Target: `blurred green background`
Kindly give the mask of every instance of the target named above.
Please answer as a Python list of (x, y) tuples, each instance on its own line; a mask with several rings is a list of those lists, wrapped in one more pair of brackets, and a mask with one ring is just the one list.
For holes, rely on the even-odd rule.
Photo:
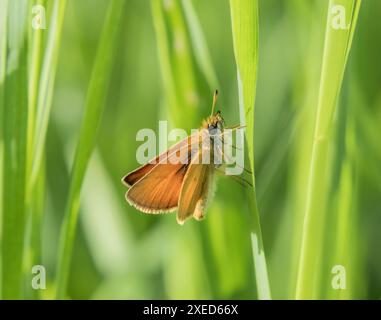
[[(135, 156), (136, 148), (141, 144), (134, 138), (140, 128), (158, 129), (158, 120), (170, 119), (175, 127), (177, 115), (166, 99), (165, 76), (159, 57), (161, 48), (158, 38), (158, 17), (153, 16), (151, 1), (127, 0), (123, 11), (114, 64), (96, 144), (86, 175), (81, 195), (80, 210), (68, 285), (67, 296), (73, 299), (257, 299), (248, 224), (247, 190), (229, 178), (218, 178), (215, 197), (203, 222), (188, 221), (180, 228), (173, 213), (158, 216), (142, 214), (126, 203), (124, 196), (126, 189), (120, 182), (121, 177), (138, 166)], [(294, 297), (304, 208), (322, 59), (328, 1), (314, 0), (259, 0), (259, 56), (257, 92), (255, 110), (255, 169), (258, 206), (273, 298), (290, 299)], [(327, 217), (324, 229), (324, 243), (319, 298), (365, 298), (379, 299), (381, 295), (381, 129), (381, 24), (380, 20), (381, 0), (364, 0), (362, 5), (335, 117), (334, 141), (330, 171), (331, 183), (327, 189), (328, 203), (323, 209)], [(56, 79), (45, 149), (45, 185), (41, 215), (40, 237), (41, 251), (37, 260), (47, 268), (47, 289), (41, 292), (41, 298), (53, 298), (59, 234), (67, 201), (71, 167), (82, 119), (88, 85), (109, 1), (102, 0), (69, 0), (66, 9), (57, 65)], [(194, 69), (195, 102), (198, 106), (197, 113), (189, 122), (181, 125), (188, 130), (196, 126), (209, 114), (212, 92), (211, 83), (217, 83), (220, 95), (218, 104), (228, 125), (239, 124), (237, 78), (233, 47), (229, 2), (218, 0), (178, 1), (180, 11), (171, 16), (171, 0), (161, 3), (171, 44), (171, 27), (176, 26), (185, 30), (188, 44), (190, 67)], [(190, 31), (189, 2), (193, 8), (208, 49), (215, 79), (209, 80), (199, 70), (198, 50)], [(340, 264), (347, 268), (347, 288), (343, 297), (331, 288), (332, 266)], [(346, 238), (337, 239), (342, 222), (340, 213), (346, 209)], [(34, 297), (28, 286), (31, 274), (25, 266), (25, 285), (23, 297)], [(189, 75), (179, 61), (173, 61), (176, 77)], [(337, 245), (341, 241), (347, 242), (343, 248)], [(48, 6), (47, 23), (51, 16)]]

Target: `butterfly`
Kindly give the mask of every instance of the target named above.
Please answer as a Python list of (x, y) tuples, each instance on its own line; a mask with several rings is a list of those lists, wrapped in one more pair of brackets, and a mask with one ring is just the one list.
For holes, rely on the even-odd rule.
[[(224, 156), (223, 150), (225, 125), (220, 111), (214, 113), (218, 92), (216, 89), (213, 98), (211, 115), (203, 121), (201, 128), (196, 133), (177, 143), (166, 151), (142, 166), (124, 176), (121, 181), (130, 189), (125, 193), (127, 202), (143, 213), (154, 214), (173, 212), (177, 210), (177, 222), (182, 225), (187, 219), (192, 217), (197, 220), (203, 219), (205, 215), (207, 206), (214, 192), (215, 173), (222, 164)], [(242, 128), (246, 126), (237, 126), (229, 128), (233, 130)], [(214, 161), (203, 161), (206, 158)]]

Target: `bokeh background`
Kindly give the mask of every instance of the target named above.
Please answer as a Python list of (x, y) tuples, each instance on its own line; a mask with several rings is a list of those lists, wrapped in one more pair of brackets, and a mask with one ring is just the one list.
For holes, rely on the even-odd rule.
[[(250, 238), (247, 190), (230, 178), (218, 177), (216, 195), (203, 222), (189, 221), (179, 227), (173, 214), (155, 216), (142, 214), (126, 203), (124, 196), (126, 189), (120, 182), (123, 175), (137, 167), (135, 152), (140, 143), (134, 138), (140, 128), (158, 129), (158, 120), (171, 120), (174, 127), (182, 121), (168, 102), (165, 85), (165, 71), (160, 61), (159, 19), (151, 1), (128, 0), (123, 13), (112, 75), (95, 149), (87, 171), (81, 197), (79, 218), (72, 258), (67, 296), (73, 299), (209, 299), (257, 299)], [(255, 133), (256, 189), (271, 289), (273, 298), (290, 299), (294, 297), (309, 164), (317, 102), (328, 2), (319, 0), (259, 0), (259, 55), (257, 92), (255, 110)], [(337, 110), (331, 170), (332, 184), (327, 190), (329, 202), (322, 210), (328, 217), (325, 225), (320, 298), (365, 298), (379, 299), (381, 295), (381, 130), (381, 24), (380, 20), (381, 2), (377, 0), (364, 0), (362, 4)], [(40, 261), (47, 269), (47, 289), (41, 292), (41, 298), (53, 298), (59, 236), (68, 196), (70, 173), (82, 118), (88, 85), (108, 2), (103, 0), (69, 0), (66, 10), (46, 143), (44, 208), (42, 212)], [(184, 98), (184, 116), (193, 103), (197, 105), (197, 114), (180, 123), (184, 129), (196, 128), (209, 113), (213, 88), (209, 84), (217, 82), (220, 95), (218, 104), (228, 125), (239, 124), (237, 79), (232, 36), (229, 2), (218, 0), (168, 1), (161, 3), (170, 46), (184, 46), (189, 54), (187, 61), (172, 61), (176, 80), (193, 76), (194, 96)], [(215, 79), (207, 79), (199, 70), (200, 56), (188, 12), (196, 19), (208, 51)], [(342, 297), (331, 287), (332, 265), (343, 264), (347, 269), (347, 289)], [(343, 223), (348, 229), (345, 249), (338, 246), (337, 236)], [(177, 28), (185, 32), (185, 42), (173, 43)], [(345, 262), (338, 260), (337, 250), (344, 250)], [(177, 2), (179, 12), (171, 13), (172, 1)], [(344, 221), (340, 219), (342, 210), (349, 212)], [(24, 297), (34, 296), (25, 288)], [(343, 170), (345, 157), (349, 170)], [(188, 73), (183, 63), (190, 63)]]

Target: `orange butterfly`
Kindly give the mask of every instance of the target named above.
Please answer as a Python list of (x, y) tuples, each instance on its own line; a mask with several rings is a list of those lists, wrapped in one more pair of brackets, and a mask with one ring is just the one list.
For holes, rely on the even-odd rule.
[[(129, 189), (126, 194), (126, 201), (142, 212), (155, 214), (171, 212), (177, 210), (177, 222), (182, 225), (185, 220), (193, 216), (196, 220), (200, 220), (204, 217), (207, 205), (213, 193), (215, 169), (220, 166), (220, 162), (210, 161), (206, 164), (202, 161), (204, 154), (211, 153), (210, 158), (215, 159), (216, 151), (221, 160), (223, 156), (223, 151), (221, 147), (214, 148), (217, 142), (223, 143), (224, 121), (219, 111), (214, 114), (214, 109), (216, 104), (218, 91), (214, 92), (211, 116), (204, 120), (200, 131), (196, 134), (190, 136), (174, 145), (165, 152), (146, 164), (124, 176), (122, 181)], [(245, 126), (237, 126), (230, 129), (239, 129)]]

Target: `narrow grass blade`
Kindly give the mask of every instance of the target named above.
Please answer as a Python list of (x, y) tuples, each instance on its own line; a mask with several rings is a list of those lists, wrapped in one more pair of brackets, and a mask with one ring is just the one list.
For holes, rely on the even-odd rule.
[(175, 121), (181, 121), (177, 119), (180, 117), (175, 115), (179, 112), (176, 109), (180, 107), (178, 98), (176, 92), (175, 82), (170, 58), (170, 49), (168, 35), (167, 33), (162, 4), (160, 0), (152, 0), (151, 3), (152, 13), (155, 30), (158, 49), (158, 54), (165, 94), (168, 106), (172, 110), (174, 110), (173, 114), (176, 116)]
[[(8, 0), (0, 0), (0, 251), (2, 246), (1, 239), (2, 241), (2, 230), (3, 192), (3, 121), (2, 121), (4, 113), (4, 86), (6, 67), (7, 40), (7, 20), (8, 4)], [(0, 275), (2, 268), (1, 254), (0, 257)], [(0, 276), (0, 289), (1, 287), (2, 280)], [(1, 298), (1, 291), (0, 296)]]
[(216, 89), (220, 88), (219, 82), (216, 74), (214, 70), (212, 62), (206, 42), (202, 29), (191, 0), (182, 0), (183, 9), (185, 16), (190, 34), (190, 40), (192, 41), (192, 45), (196, 61), (199, 67), (202, 71), (206, 78), (211, 91), (213, 92)]
[[(36, 121), (37, 100), (39, 89), (39, 82), (41, 71), (41, 66), (43, 59), (43, 36), (46, 31), (44, 29), (40, 29), (30, 28), (32, 30), (30, 36), (29, 64), (29, 83), (28, 106), (28, 161), (27, 175), (30, 175), (31, 166), (34, 152), (33, 151), (33, 144)], [(41, 0), (37, 2), (39, 6), (45, 7), (45, 0)], [(54, 25), (54, 18), (52, 23)], [(59, 35), (55, 34), (57, 35), (59, 39)]]
[[(290, 208), (289, 209), (292, 222), (291, 231), (291, 252), (289, 253), (291, 270), (288, 278), (287, 299), (293, 299), (295, 296), (297, 273), (300, 253), (301, 239), (306, 198), (306, 188), (308, 181), (308, 177), (314, 130), (316, 107), (316, 101), (318, 94), (319, 78), (319, 74), (321, 66), (321, 59), (319, 54), (324, 37), (321, 31), (326, 22), (313, 18), (319, 16), (326, 10), (326, 4), (318, 2), (301, 2), (297, 0), (290, 3), (290, 12), (297, 13), (295, 18), (299, 32), (298, 46), (304, 58), (300, 62), (300, 67), (297, 73), (297, 78), (300, 80), (295, 83), (296, 87), (294, 91), (294, 99), (298, 107), (296, 111), (299, 115), (300, 119), (300, 125), (296, 130), (295, 141), (290, 151), (291, 157), (289, 173), (290, 177), (288, 187)], [(299, 84), (303, 83), (305, 89), (300, 89)]]
[(7, 50), (8, 50), (4, 96), (5, 100), (3, 117), (4, 139), (4, 149), (3, 180), (4, 185), (3, 192), (3, 212), (2, 273), (2, 299), (21, 299), (22, 267), (22, 263), (24, 244), (25, 216), (25, 192), (26, 170), (27, 125), (28, 109), (28, 98), (27, 65), (28, 61), (27, 50), (27, 1), (20, 1), (9, 2), (8, 22)]
[[(26, 177), (26, 229), (26, 233), (23, 268), (24, 266), (24, 277), (26, 278), (24, 294), (27, 298), (39, 298), (41, 291), (33, 289), (30, 285), (30, 274), (33, 265), (41, 264), (41, 241), (30, 241), (32, 237), (37, 238), (41, 233), (41, 224), (42, 206), (37, 209), (35, 203), (41, 203), (45, 196), (40, 192), (40, 186), (32, 185), (30, 177), (34, 153), (33, 148), (33, 144), (36, 122), (37, 99), (39, 88), (39, 80), (41, 72), (41, 66), (43, 59), (44, 40), (46, 29), (38, 29), (32, 22), (35, 16), (29, 16), (29, 23), (32, 27), (28, 28), (29, 32), (28, 69), (29, 76), (28, 79), (28, 122), (27, 145)], [(36, 13), (35, 9), (37, 5), (41, 8), (45, 9), (46, 5), (46, 0), (29, 1), (28, 12)], [(44, 178), (38, 177), (38, 180), (42, 180)], [(43, 174), (43, 169), (40, 173)], [(45, 21), (40, 22), (45, 23)]]
[(156, 33), (161, 71), (165, 91), (165, 95), (169, 109), (172, 122), (184, 128), (193, 128), (198, 126), (199, 105), (200, 98), (199, 91), (196, 80), (197, 76), (193, 63), (191, 45), (183, 15), (180, 2), (174, 1), (164, 2), (160, 0), (152, 0), (151, 4), (154, 24)]
[[(4, 101), (3, 102), (4, 94), (4, 83), (6, 71), (6, 66), (7, 44), (7, 20), (8, 0), (1, 0), (0, 3), (0, 120), (4, 118), (3, 117)], [(2, 122), (0, 121), (0, 156), (1, 154), (3, 135)], [(0, 170), (1, 172), (1, 167)]]
[(331, 273), (332, 269), (336, 272), (343, 269), (334, 269), (335, 266), (344, 267), (346, 275), (346, 290), (335, 290), (328, 280), (327, 283), (331, 290), (328, 290), (332, 298), (339, 299), (350, 299), (353, 294), (353, 286), (355, 275), (351, 272), (354, 270), (351, 258), (355, 252), (356, 254), (355, 247), (351, 245), (356, 244), (351, 241), (351, 229), (353, 228), (352, 219), (353, 214), (356, 207), (354, 189), (354, 182), (352, 162), (347, 158), (343, 161), (338, 194), (336, 222), (336, 236), (334, 240), (335, 245), (333, 257), (331, 261)]
[[(3, 190), (2, 192), (3, 182), (3, 120), (2, 122), (4, 111), (4, 85), (6, 69), (7, 38), (7, 18), (8, 4), (8, 0), (0, 0), (0, 240), (1, 238), (1, 232), (2, 202)], [(0, 241), (0, 248), (1, 246), (1, 239)], [(0, 261), (0, 268), (1, 266), (1, 259)], [(1, 285), (1, 278), (0, 283)]]
[[(61, 39), (62, 30), (67, 0), (55, 0), (53, 4), (52, 13), (48, 27), (49, 33), (43, 60), (41, 75), (39, 79), (38, 87), (31, 87), (30, 108), (33, 112), (31, 115), (31, 121), (29, 125), (30, 138), (29, 144), (31, 145), (30, 152), (31, 156), (29, 168), (29, 187), (33, 188), (34, 181), (36, 180), (38, 175), (44, 148), (52, 101), (59, 51)], [(37, 77), (37, 71), (30, 76)], [(41, 55), (41, 52), (36, 53)]]
[(112, 70), (113, 62), (123, 10), (125, 0), (113, 0), (110, 1), (106, 18), (102, 32), (88, 89), (83, 121), (80, 134), (71, 175), (71, 181), (68, 201), (61, 232), (61, 236), (57, 269), (57, 286), (56, 297), (60, 299), (64, 298), (66, 293), (66, 288), (69, 275), (70, 263), (78, 216), (81, 189), (90, 157), (96, 142), (96, 134), (100, 122), (108, 86)]
[(326, 267), (325, 292), (323, 298), (336, 299), (357, 299), (363, 297), (364, 276), (361, 264), (359, 260), (363, 251), (363, 232), (361, 232), (361, 222), (359, 214), (360, 210), (359, 183), (359, 156), (363, 140), (357, 130), (360, 123), (359, 119), (365, 115), (362, 109), (364, 102), (359, 94), (359, 87), (352, 74), (348, 74), (343, 89), (343, 97), (340, 102), (338, 112), (338, 132), (337, 136), (338, 146), (335, 157), (338, 176), (335, 191), (334, 209), (329, 212), (328, 220), (329, 225), (327, 229), (331, 229), (330, 243), (333, 248)]
[(45, 194), (46, 190), (45, 183), (46, 178), (45, 171), (45, 166), (43, 161), (40, 170), (41, 170), (34, 185), (33, 196), (26, 204), (27, 208), (26, 212), (27, 214), (25, 243), (23, 268), (24, 266), (24, 298), (29, 299), (40, 299), (42, 295), (42, 290), (36, 290), (31, 285), (31, 273), (34, 266), (42, 264), (42, 253), (43, 217), (45, 206)]
[[(323, 233), (325, 226), (325, 215), (327, 199), (327, 189), (329, 182), (328, 172), (330, 168), (329, 155), (329, 144), (332, 139), (333, 117), (341, 87), (346, 64), (354, 33), (361, 0), (329, 0), (323, 59), (315, 129), (307, 192), (307, 200), (305, 212), (296, 293), (296, 299), (311, 299), (318, 298), (320, 293), (319, 285), (323, 240)], [(337, 15), (341, 13), (341, 17)]]
[[(52, 10), (48, 10), (46, 0), (29, 1), (27, 9), (30, 14), (28, 21), (30, 25), (29, 32), (28, 69), (29, 73), (28, 82), (28, 123), (27, 146), (26, 177), (26, 194), (25, 198), (26, 212), (26, 234), (23, 266), (25, 275), (25, 287), (24, 294), (29, 298), (39, 298), (39, 291), (30, 287), (30, 274), (32, 266), (41, 264), (41, 246), (40, 235), (42, 231), (41, 226), (41, 219), (43, 211), (43, 201), (44, 197), (41, 185), (45, 176), (44, 171), (41, 167), (41, 160), (45, 146), (46, 130), (50, 113), (55, 76), (57, 65), (59, 48), (61, 40), (61, 34), (66, 4), (66, 0), (52, 2)], [(37, 5), (44, 10), (45, 15), (39, 18), (47, 20), (48, 24), (45, 29), (41, 29), (36, 26), (34, 20), (41, 11), (35, 11)], [(34, 164), (36, 170), (32, 177), (32, 168)], [(46, 21), (39, 21), (45, 24)], [(47, 44), (45, 48), (45, 39)]]
[[(230, 2), (234, 50), (237, 67), (237, 73), (239, 93), (239, 100), (242, 120), (247, 126), (247, 131), (246, 133), (250, 164), (252, 172), (252, 178), (255, 186), (254, 165), (254, 108), (257, 78), (258, 56), (258, 2), (255, 0), (244, 0), (240, 1), (232, 0)], [(263, 243), (255, 190), (254, 186), (253, 192), (250, 196), (250, 201), (252, 213), (251, 239), (258, 294), (259, 299), (271, 299), (271, 294), (264, 248)]]

